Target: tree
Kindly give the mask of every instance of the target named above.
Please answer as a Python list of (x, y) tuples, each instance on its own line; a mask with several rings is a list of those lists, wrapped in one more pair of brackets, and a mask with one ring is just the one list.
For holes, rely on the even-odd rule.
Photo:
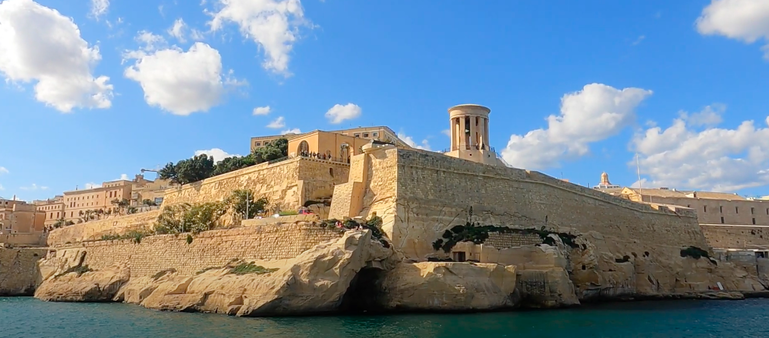
[(266, 161), (270, 161), (282, 158), (288, 156), (288, 140), (285, 138), (281, 138), (271, 142), (267, 142), (264, 146), (256, 149), (253, 154), (255, 162), (258, 164)]
[(110, 202), (117, 208), (115, 208), (120, 214), (126, 208), (130, 205), (130, 201), (128, 199), (122, 198), (124, 199), (114, 199)]
[(156, 206), (157, 204), (153, 201), (149, 199), (144, 199), (142, 202), (143, 205), (146, 206)]
[(236, 213), (244, 215), (247, 220), (255, 217), (260, 213), (264, 212), (265, 208), (268, 204), (268, 199), (264, 197), (254, 200), (254, 195), (252, 191), (245, 189), (240, 189), (232, 192), (227, 201), (227, 203), (232, 206)]
[(257, 163), (252, 154), (248, 154), (250, 155), (240, 157), (236, 156), (226, 158), (215, 165), (215, 168), (212, 174), (214, 176), (222, 174), (247, 167), (257, 164)]
[(186, 184), (199, 181), (212, 176), (214, 169), (214, 163), (213, 158), (209, 157), (205, 154), (202, 154), (188, 159), (180, 160), (175, 164), (169, 163), (157, 173), (160, 179), (169, 180), (173, 183), (178, 184)]

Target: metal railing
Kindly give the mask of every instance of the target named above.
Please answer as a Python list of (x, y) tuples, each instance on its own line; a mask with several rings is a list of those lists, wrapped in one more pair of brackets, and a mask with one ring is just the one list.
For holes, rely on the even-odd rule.
[(350, 164), (350, 158), (342, 158), (327, 156), (325, 154), (307, 153), (303, 153), (296, 156), (311, 159), (320, 160), (339, 163)]

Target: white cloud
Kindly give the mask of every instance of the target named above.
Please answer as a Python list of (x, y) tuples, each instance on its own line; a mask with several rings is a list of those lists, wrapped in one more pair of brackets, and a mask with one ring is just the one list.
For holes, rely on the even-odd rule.
[(420, 144), (417, 144), (411, 136), (409, 136), (402, 132), (399, 132), (397, 135), (399, 139), (406, 143), (410, 146), (417, 149), (427, 150), (431, 150), (431, 148), (427, 139), (423, 139)]
[(110, 3), (109, 0), (91, 0), (91, 10), (90, 14), (94, 19), (98, 20), (102, 15), (106, 14), (109, 8)]
[(707, 106), (700, 112), (690, 114), (684, 111), (679, 113), (680, 118), (686, 121), (688, 125), (697, 127), (702, 126), (715, 126), (722, 122), (722, 118), (721, 115), (726, 111), (726, 105), (716, 103), (715, 104)]
[(99, 188), (103, 185), (99, 184), (98, 184), (91, 182), (84, 184), (84, 189), (92, 189)]
[(264, 51), (266, 59), (262, 65), (265, 69), (288, 76), (289, 55), (298, 36), (300, 27), (308, 24), (304, 17), (303, 9), (300, 0), (262, 0), (258, 1), (246, 0), (218, 0), (219, 11), (209, 14), (213, 17), (209, 24), (212, 31), (221, 30), (227, 21), (238, 25), (243, 36), (251, 39)]
[(281, 135), (292, 134), (301, 134), (301, 130), (298, 128), (295, 128), (291, 129), (285, 130), (281, 132)]
[(532, 130), (525, 135), (512, 135), (506, 147), (502, 152), (503, 159), (515, 167), (537, 170), (559, 166), (561, 160), (571, 159), (588, 154), (590, 143), (603, 140), (616, 134), (635, 121), (635, 108), (647, 97), (653, 93), (651, 91), (637, 88), (626, 88), (621, 90), (602, 84), (588, 84), (579, 92), (565, 94), (561, 100), (561, 112), (558, 116), (552, 115), (547, 118), (549, 128)]
[(0, 175), (3, 174), (8, 174), (9, 172), (9, 170), (7, 168), (0, 166)]
[(445, 129), (440, 132), (448, 137), (451, 137), (451, 130), (449, 129)]
[(640, 35), (632, 44), (633, 46), (634, 44), (634, 46), (639, 44), (646, 38), (645, 35)]
[[(672, 125), (664, 130), (660, 127), (652, 127), (635, 136), (631, 143), (631, 147), (638, 152), (641, 172), (650, 177), (650, 186), (664, 186), (685, 189), (697, 189), (721, 191), (732, 191), (769, 184), (769, 127), (756, 127), (753, 121), (744, 121), (735, 129), (718, 128), (709, 126), (703, 129), (698, 127), (704, 126), (698, 121), (692, 122), (691, 117), (684, 115), (673, 121)], [(629, 165), (637, 166), (634, 158)], [(769, 116), (762, 123), (769, 124)], [(702, 111), (709, 111), (710, 106)]]
[(219, 148), (211, 148), (213, 149), (205, 150), (199, 150), (195, 151), (194, 155), (197, 156), (202, 154), (206, 154), (208, 156), (213, 158), (215, 162), (215, 163), (220, 161), (226, 158), (236, 156), (241, 156), (234, 154), (230, 154)]
[(126, 68), (124, 74), (128, 78), (139, 82), (144, 92), (145, 101), (152, 106), (157, 106), (176, 115), (185, 116), (195, 112), (203, 112), (218, 104), (224, 96), (227, 86), (235, 86), (241, 84), (231, 78), (232, 70), (227, 74), (222, 74), (221, 56), (217, 50), (204, 43), (197, 42), (191, 46), (187, 52), (175, 46), (167, 49), (155, 50), (152, 44), (160, 42), (155, 34), (145, 37), (151, 43), (140, 50), (127, 52), (124, 57), (137, 59), (135, 64)]
[(266, 126), (267, 128), (276, 129), (284, 128), (285, 126), (285, 120), (283, 116), (278, 117), (278, 118), (271, 122)]
[(0, 191), (1, 191), (5, 190), (3, 186), (0, 184)]
[(49, 188), (46, 186), (39, 186), (34, 183), (29, 186), (20, 187), (21, 190), (30, 191), (42, 190), (46, 190)]
[(119, 180), (129, 180), (128, 175), (126, 174), (121, 174), (120, 178), (116, 179)]
[(168, 29), (168, 34), (174, 37), (182, 43), (186, 41), (185, 34), (184, 32), (186, 28), (186, 24), (184, 22), (182, 18), (180, 18), (176, 20), (175, 21), (171, 28)]
[(333, 124), (338, 124), (346, 120), (349, 120), (357, 118), (362, 114), (362, 108), (352, 103), (349, 103), (345, 105), (336, 104), (326, 112), (325, 117)]
[[(713, 0), (709, 5), (704, 8), (700, 16), (696, 21), (697, 30), (704, 35), (721, 35), (729, 38), (743, 41), (750, 44), (762, 39), (769, 42), (769, 1), (761, 0)], [(765, 53), (764, 57), (769, 60), (769, 43), (762, 48)]]
[(87, 108), (110, 108), (113, 86), (107, 83), (109, 78), (105, 76), (93, 77), (91, 69), (101, 58), (98, 47), (89, 47), (87, 42), (81, 38), (79, 29), (72, 19), (62, 15), (57, 11), (40, 5), (30, 0), (7, 0), (0, 3), (0, 61), (0, 71), (8, 81), (30, 82), (37, 81), (34, 87), (36, 99), (63, 112), (70, 112), (74, 107)]
[(255, 116), (264, 115), (268, 115), (271, 111), (271, 110), (270, 106), (265, 106), (263, 107), (257, 107), (253, 109), (253, 113), (251, 113)]

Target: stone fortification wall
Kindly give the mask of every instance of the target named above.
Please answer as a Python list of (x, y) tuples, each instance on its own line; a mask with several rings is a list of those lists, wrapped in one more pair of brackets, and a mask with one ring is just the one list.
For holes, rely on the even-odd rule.
[(488, 238), (484, 243), (485, 246), (492, 246), (498, 249), (503, 249), (526, 245), (534, 245), (542, 243), (542, 238), (536, 234), (526, 234), (490, 233)]
[(0, 232), (0, 245), (4, 244), (12, 246), (40, 246), (46, 244), (46, 234), (42, 232), (24, 233), (12, 233), (14, 234)]
[(112, 217), (73, 225), (53, 230), (48, 234), (47, 243), (50, 246), (60, 246), (83, 241), (99, 239), (106, 234), (122, 234), (128, 231), (153, 227), (155, 221), (160, 213), (159, 209), (146, 212), (116, 217)]
[(701, 225), (702, 230), (708, 242), (713, 248), (732, 249), (758, 249), (769, 250), (769, 226), (730, 226), (708, 225)]
[(40, 276), (37, 267), (37, 261), (46, 256), (47, 249), (38, 248), (12, 249), (6, 249), (0, 248), (0, 296), (32, 295), (36, 286), (40, 281)]
[(388, 157), (397, 156), (397, 171), (393, 173), (392, 166), (373, 171), (372, 183), (378, 177), (397, 178), (396, 204), (397, 216), (393, 224), (386, 224), (385, 228), (396, 246), (409, 257), (420, 259), (435, 253), (430, 244), (450, 227), (470, 221), (485, 224), (523, 228), (546, 228), (551, 231), (582, 233), (594, 231), (604, 236), (618, 239), (630, 245), (641, 242), (668, 247), (673, 251), (689, 245), (707, 248), (707, 244), (697, 223), (696, 214), (688, 209), (635, 203), (553, 178), (540, 173), (504, 167), (484, 165), (427, 152), (408, 150), (388, 150)]
[(259, 226), (222, 230), (207, 231), (194, 236), (193, 241), (188, 244), (186, 234), (174, 235), (161, 235), (146, 237), (137, 244), (131, 240), (86, 242), (79, 245), (58, 249), (56, 255), (67, 255), (67, 251), (86, 251), (85, 262), (90, 268), (97, 270), (108, 268), (117, 264), (127, 263), (131, 271), (131, 277), (149, 276), (166, 269), (174, 269), (181, 274), (192, 275), (201, 270), (211, 267), (221, 267), (234, 259), (255, 260), (279, 260), (293, 258), (302, 252), (328, 240), (340, 238), (342, 234), (338, 231), (324, 228), (312, 223), (303, 224)]
[(233, 191), (239, 189), (251, 189), (256, 196), (269, 198), (271, 210), (296, 210), (307, 201), (327, 199), (332, 196), (334, 184), (344, 183), (347, 179), (349, 165), (341, 163), (301, 158), (295, 158), (275, 163), (264, 163), (213, 177), (205, 180), (166, 190), (164, 198), (164, 205), (170, 205), (182, 203), (188, 203), (192, 204), (225, 200)]

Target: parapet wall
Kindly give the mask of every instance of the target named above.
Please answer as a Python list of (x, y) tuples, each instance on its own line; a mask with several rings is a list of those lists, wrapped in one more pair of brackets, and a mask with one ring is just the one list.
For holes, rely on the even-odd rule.
[(235, 259), (262, 261), (290, 259), (319, 244), (343, 236), (338, 230), (324, 228), (312, 223), (269, 226), (259, 226), (222, 230), (207, 231), (194, 236), (192, 242), (187, 244), (187, 234), (173, 235), (161, 235), (145, 237), (138, 244), (130, 240), (101, 241), (87, 242), (57, 250), (56, 256), (65, 255), (67, 251), (86, 251), (85, 264), (96, 270), (107, 268), (116, 264), (127, 263), (131, 271), (131, 277), (149, 276), (166, 269), (174, 269), (182, 274), (192, 275), (201, 270), (211, 267), (220, 267)]
[(73, 225), (53, 230), (48, 234), (47, 243), (50, 246), (59, 246), (90, 240), (100, 239), (104, 234), (122, 234), (128, 231), (149, 228), (153, 226), (161, 210), (153, 210), (151, 211), (129, 215), (107, 218)]
[(769, 226), (729, 226), (707, 225), (701, 225), (702, 230), (708, 242), (713, 248), (728, 249), (758, 249), (769, 250)]
[(0, 244), (4, 244), (14, 246), (41, 246), (46, 244), (46, 234), (42, 232), (24, 233), (6, 233), (0, 232)]
[(390, 225), (385, 222), (385, 230), (398, 248), (411, 258), (422, 259), (436, 252), (430, 245), (449, 227), (470, 221), (483, 224), (521, 228), (546, 228), (551, 231), (581, 233), (594, 231), (624, 242), (631, 246), (641, 242), (678, 249), (690, 245), (707, 248), (707, 243), (698, 225), (695, 213), (689, 209), (635, 203), (553, 178), (537, 172), (481, 164), (423, 151), (397, 149), (387, 151), (387, 157), (397, 157), (396, 169), (384, 166), (374, 172), (370, 182), (385, 178), (397, 177), (396, 206), (398, 215)]
[(220, 201), (228, 197), (232, 191), (239, 189), (251, 189), (257, 197), (267, 197), (270, 203), (271, 210), (277, 209), (284, 210), (296, 210), (307, 201), (326, 199), (332, 196), (334, 184), (346, 182), (349, 169), (347, 164), (298, 157), (275, 163), (265, 163), (230, 172), (197, 182), (178, 187), (167, 189), (164, 196), (164, 205), (187, 203), (191, 204)]

